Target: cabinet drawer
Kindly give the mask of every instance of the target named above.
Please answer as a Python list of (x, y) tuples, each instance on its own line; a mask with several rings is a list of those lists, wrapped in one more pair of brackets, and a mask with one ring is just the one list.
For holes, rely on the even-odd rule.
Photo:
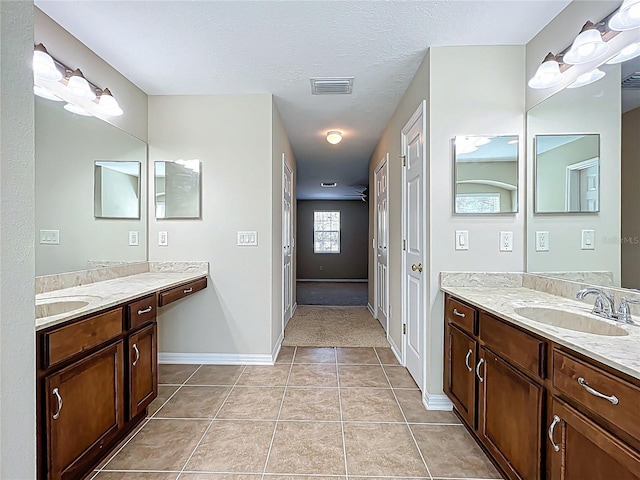
[(122, 307), (104, 313), (87, 318), (44, 334), (44, 345), (45, 351), (43, 368), (48, 368), (53, 365), (63, 361), (83, 351), (90, 349), (118, 336), (122, 333)]
[(462, 303), (451, 297), (447, 296), (445, 307), (445, 318), (448, 323), (452, 323), (473, 336), (477, 333), (476, 324), (476, 318), (477, 312), (474, 308)]
[(128, 328), (132, 329), (155, 320), (157, 312), (157, 304), (156, 295), (154, 294), (137, 301), (128, 305), (127, 308)]
[(480, 315), (480, 339), (495, 352), (517, 365), (527, 373), (539, 378), (544, 378), (544, 361), (546, 349), (546, 342), (519, 330), (497, 319), (482, 312)]
[(158, 306), (163, 306), (199, 291), (207, 287), (207, 278), (203, 277), (194, 281), (177, 286), (159, 293), (158, 298)]
[[(553, 349), (553, 384), (559, 391), (634, 437), (640, 440), (640, 389), (620, 378), (614, 376), (593, 365), (584, 362), (560, 350)], [(601, 398), (598, 393), (609, 398)]]

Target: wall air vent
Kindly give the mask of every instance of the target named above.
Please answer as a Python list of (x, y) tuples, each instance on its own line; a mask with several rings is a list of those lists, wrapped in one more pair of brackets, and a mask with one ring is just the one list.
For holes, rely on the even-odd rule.
[(311, 78), (311, 89), (313, 95), (324, 95), (347, 94), (352, 94), (354, 77), (344, 77), (340, 78)]
[(631, 74), (621, 81), (621, 88), (626, 89), (640, 89), (640, 72), (636, 72)]
[(337, 186), (337, 182), (321, 182), (321, 187), (329, 188), (333, 188)]

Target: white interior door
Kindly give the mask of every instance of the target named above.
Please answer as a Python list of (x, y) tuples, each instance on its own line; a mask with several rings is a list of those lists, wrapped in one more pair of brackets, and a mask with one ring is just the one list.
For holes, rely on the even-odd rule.
[(380, 322), (385, 331), (388, 331), (388, 240), (389, 233), (388, 228), (388, 182), (387, 167), (388, 153), (380, 165), (375, 172), (374, 178), (375, 182), (375, 206), (376, 210), (375, 223), (375, 240), (374, 244), (376, 253), (376, 269), (375, 284), (376, 306), (376, 317)]
[(425, 150), (425, 121), (424, 110), (424, 101), (402, 131), (402, 141), (404, 170), (403, 193), (404, 205), (403, 214), (403, 254), (404, 298), (403, 319), (405, 323), (404, 347), (406, 367), (420, 388), (423, 389), (425, 308), (425, 278), (428, 273), (424, 267), (426, 258), (425, 219)]
[(293, 232), (292, 205), (292, 199), (293, 177), (292, 171), (286, 162), (285, 157), (283, 153), (283, 217), (282, 221), (283, 271), (283, 331), (292, 315), (293, 291), (292, 254)]

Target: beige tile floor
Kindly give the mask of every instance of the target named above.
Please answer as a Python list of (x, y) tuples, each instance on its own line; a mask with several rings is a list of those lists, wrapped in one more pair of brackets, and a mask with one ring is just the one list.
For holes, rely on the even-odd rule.
[(497, 479), (501, 477), (455, 416), (449, 412), (427, 411), (422, 405), (420, 392), (404, 367), (400, 367), (389, 348), (331, 348), (283, 347), (276, 366), (160, 365), (158, 398), (151, 404), (146, 421), (129, 437), (93, 475), (94, 480), (301, 480), (338, 480), (375, 478), (434, 479)]

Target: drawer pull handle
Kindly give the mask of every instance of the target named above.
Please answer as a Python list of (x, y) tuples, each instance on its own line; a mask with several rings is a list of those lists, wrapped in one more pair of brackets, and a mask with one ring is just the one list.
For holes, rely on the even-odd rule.
[(585, 379), (583, 377), (579, 377), (577, 381), (586, 391), (595, 396), (603, 399), (607, 400), (614, 405), (617, 405), (619, 402), (618, 398), (614, 395), (608, 396), (601, 393), (589, 386)]
[(148, 313), (152, 311), (152, 306), (148, 306), (147, 308), (142, 310), (138, 310), (138, 315), (140, 315)]
[(466, 355), (465, 360), (465, 364), (469, 372), (472, 372), (472, 368), (469, 364), (469, 360), (472, 353), (472, 349), (469, 349)]
[(458, 312), (456, 308), (455, 309), (454, 307), (453, 312), (456, 316), (462, 317), (460, 318), (465, 318), (466, 315), (463, 313)]
[(59, 389), (57, 387), (53, 389), (52, 394), (56, 396), (57, 397), (58, 407), (57, 405), (57, 410), (52, 416), (53, 419), (56, 420), (59, 418), (60, 413), (63, 406), (63, 402), (61, 397), (59, 393)]
[(558, 452), (560, 450), (560, 446), (554, 442), (554, 430), (556, 426), (561, 420), (557, 415), (554, 415), (553, 420), (549, 427), (548, 432), (548, 437), (553, 447), (554, 451)]
[(183, 294), (188, 294), (193, 292), (193, 288), (192, 287), (184, 290), (183, 289)]
[(476, 367), (476, 375), (480, 382), (484, 382), (484, 378), (481, 376), (479, 371), (481, 366), (484, 362), (485, 361), (484, 359), (480, 359)]
[(134, 360), (132, 365), (135, 367), (140, 357), (140, 355), (139, 351), (137, 347), (137, 344), (133, 344), (133, 347), (132, 347), (136, 355), (135, 360)]

